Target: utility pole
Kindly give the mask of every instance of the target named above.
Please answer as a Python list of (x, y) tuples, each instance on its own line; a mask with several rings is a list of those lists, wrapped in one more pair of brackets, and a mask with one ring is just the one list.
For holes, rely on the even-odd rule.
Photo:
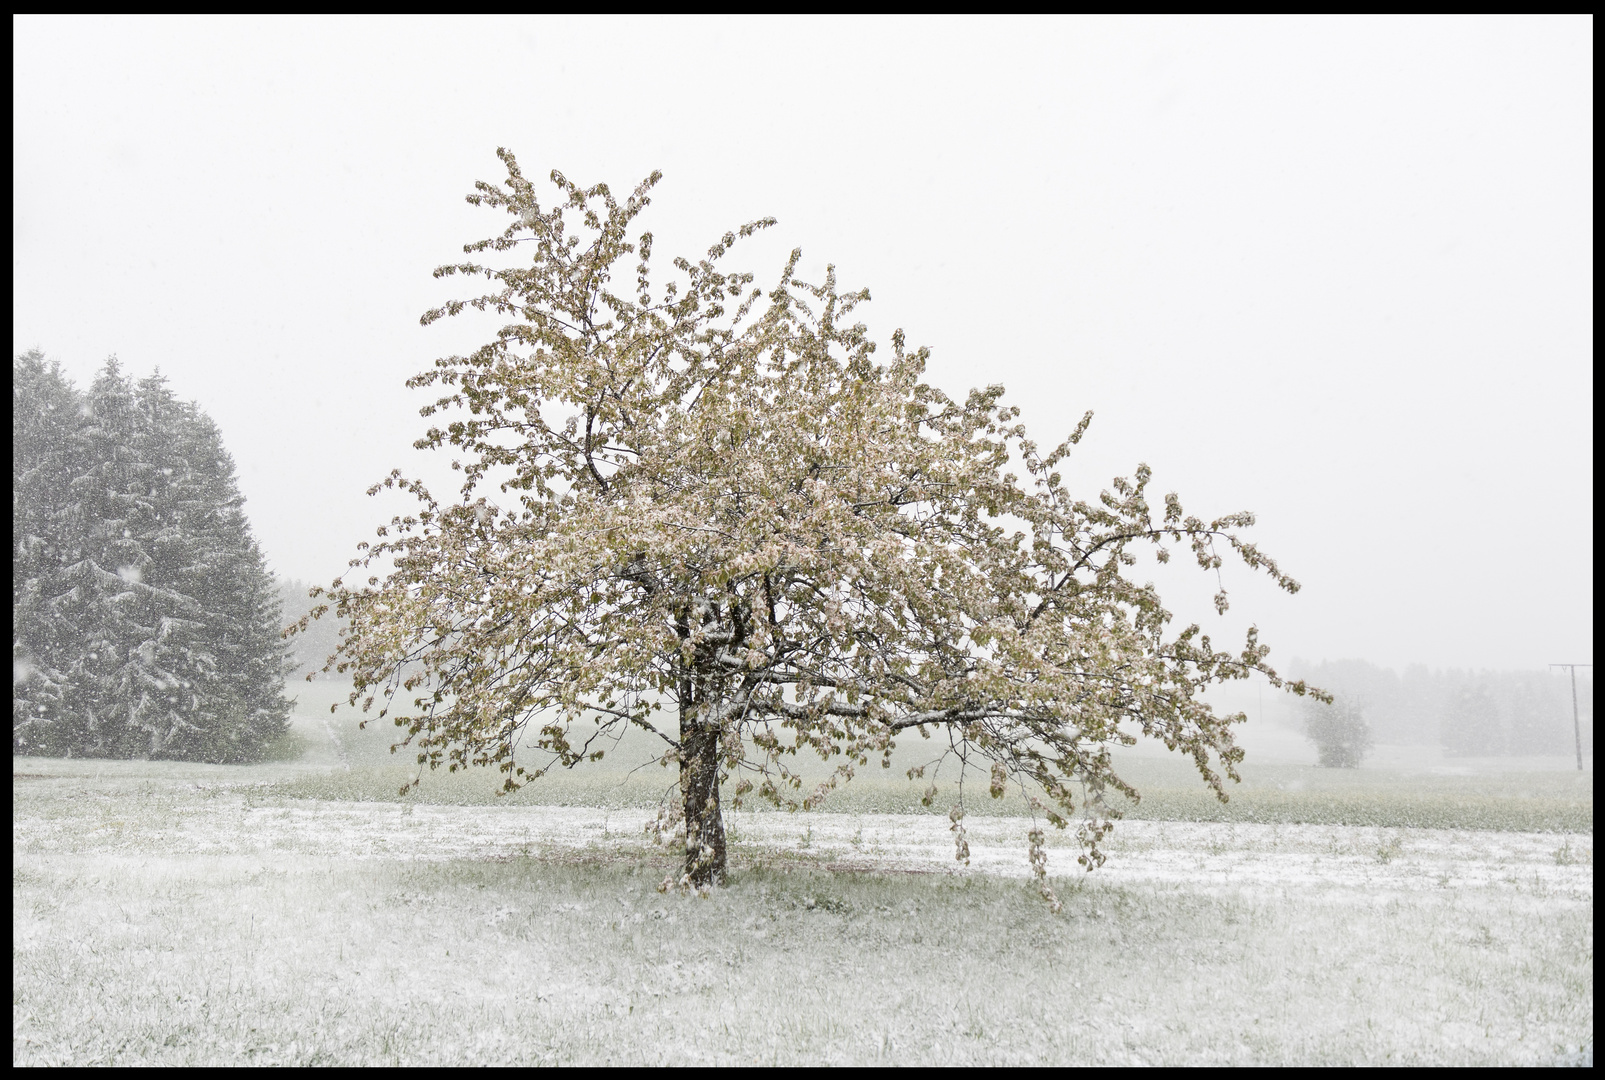
[(1583, 767), (1581, 750), (1580, 727), (1578, 716), (1578, 710), (1575, 675), (1576, 668), (1585, 667), (1591, 668), (1592, 664), (1549, 664), (1551, 668), (1565, 668), (1570, 670), (1574, 718), (1574, 734), (1576, 742), (1576, 758), (1578, 771), (1582, 771)]

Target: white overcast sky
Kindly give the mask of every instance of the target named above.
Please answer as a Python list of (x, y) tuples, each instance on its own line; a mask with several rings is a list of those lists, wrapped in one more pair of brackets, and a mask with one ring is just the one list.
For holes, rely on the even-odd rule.
[[(504, 221), (462, 201), (476, 179), (502, 180), (495, 148), (509, 146), (532, 178), (558, 167), (576, 181), (627, 188), (656, 167), (666, 173), (646, 218), (662, 255), (699, 254), (726, 228), (768, 214), (781, 224), (735, 260), (770, 281), (792, 245), (875, 296), (864, 317), (882, 341), (898, 326), (934, 350), (930, 378), (951, 393), (1002, 381), (1040, 442), (1057, 442), (1089, 407), (1098, 415), (1072, 473), (1088, 497), (1144, 460), (1193, 513), (1257, 512), (1255, 538), (1306, 586), (1290, 598), (1229, 569), (1231, 638), (1256, 621), (1278, 660), (1363, 657), (1383, 664), (1507, 668), (1592, 660), (1592, 23), (1586, 19), (20, 19), (14, 21), (14, 350), (40, 347), (83, 385), (113, 352), (138, 376), (157, 366), (221, 425), (270, 564), (283, 575), (327, 582), (393, 510), (362, 494), (393, 467), (438, 476), (411, 448), (425, 395), (402, 384), (436, 357), (483, 341), (484, 324), (419, 326), (418, 315), (462, 289), (429, 273)], [(1202, 617), (1216, 585), (1197, 573), (1163, 579), (1188, 617)]]

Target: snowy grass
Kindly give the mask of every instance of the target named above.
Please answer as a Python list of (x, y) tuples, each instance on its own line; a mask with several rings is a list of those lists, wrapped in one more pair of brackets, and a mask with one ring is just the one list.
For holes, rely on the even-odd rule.
[[(1592, 773), (1572, 770), (1570, 760), (1522, 759), (1467, 762), (1394, 747), (1376, 767), (1349, 770), (1316, 768), (1313, 749), (1304, 739), (1251, 727), (1242, 734), (1249, 751), (1241, 785), (1228, 784), (1229, 802), (1221, 804), (1205, 786), (1190, 763), (1148, 744), (1115, 754), (1119, 770), (1143, 795), (1139, 804), (1115, 795), (1113, 804), (1127, 819), (1350, 825), (1521, 831), (1592, 832)], [(349, 709), (330, 716), (328, 704), (343, 699), (348, 689), (336, 683), (297, 684), (302, 711), (295, 736), (308, 747), (306, 761), (318, 760), (330, 768), (304, 771), (281, 781), (275, 793), (298, 798), (456, 805), (543, 805), (621, 808), (658, 805), (674, 776), (648, 761), (663, 748), (649, 736), (634, 734), (606, 746), (605, 760), (554, 772), (511, 796), (499, 796), (500, 775), (482, 769), (461, 773), (421, 770), (406, 751), (390, 753), (396, 730), (379, 724), (359, 731)], [(919, 802), (929, 780), (907, 781), (906, 768), (931, 761), (941, 744), (911, 736), (902, 740), (891, 771), (872, 764), (830, 795), (826, 808), (837, 813), (935, 813), (945, 818), (959, 791), (952, 768), (937, 776), (938, 798), (931, 809)], [(971, 815), (1026, 815), (1029, 809), (1018, 795), (995, 801), (987, 797), (985, 775), (977, 775), (964, 800)], [(791, 759), (789, 763), (816, 782), (829, 768), (817, 760)], [(422, 782), (404, 796), (398, 792), (415, 779)]]
[(1113, 835), (1104, 869), (1081, 875), (1068, 837), (1049, 830), (1050, 869), (1066, 909), (1055, 917), (1031, 888), (1020, 804), (971, 798), (969, 867), (955, 865), (947, 819), (917, 806), (918, 789), (875, 772), (833, 795), (828, 814), (731, 814), (732, 882), (706, 899), (655, 891), (678, 860), (652, 844), (643, 828), (669, 777), (656, 767), (632, 772), (628, 752), (498, 801), (493, 776), (429, 774), (413, 795), (395, 793), (413, 773), (387, 753), (390, 736), (329, 719), (314, 699), (273, 762), (248, 767), (13, 759), (13, 1064), (1137, 1064), (1535, 1064), (1592, 1061), (1592, 773), (1410, 758), (1369, 770), (1319, 770), (1256, 748), (1224, 822), (1181, 762), (1137, 753), (1123, 766), (1147, 796)]
[[(1257, 769), (1261, 779), (1271, 772), (1288, 775), (1285, 788), (1262, 782), (1227, 787), (1230, 801), (1222, 805), (1194, 774), (1147, 776), (1140, 768), (1125, 771), (1139, 786), (1140, 804), (1116, 797), (1112, 804), (1126, 819), (1443, 828), (1513, 831), (1592, 832), (1591, 776), (1553, 772), (1505, 775), (1473, 781), (1458, 777), (1424, 777), (1409, 784), (1394, 776), (1365, 770), (1334, 777), (1329, 770), (1293, 766)], [(295, 778), (274, 787), (278, 795), (311, 799), (453, 805), (583, 806), (621, 808), (657, 805), (673, 776), (653, 766), (636, 772), (588, 764), (566, 773), (548, 776), (510, 796), (498, 795), (499, 778), (486, 772), (423, 774), (419, 788), (402, 796), (399, 790), (419, 775), (417, 767), (375, 765)], [(934, 813), (944, 818), (957, 796), (957, 783), (938, 783), (939, 794), (931, 809), (920, 805), (925, 783), (870, 773), (832, 792), (825, 807), (836, 813)], [(989, 799), (984, 779), (968, 788), (964, 801), (971, 816), (1026, 816), (1030, 811), (1022, 798)]]
[(298, 800), (275, 793), (274, 769), (14, 760), (14, 1064), (543, 1064), (586, 1063), (1533, 1064), (1576, 1059), (1592, 1040), (1592, 835), (1136, 821), (1121, 825), (1103, 871), (1075, 875), (1063, 838), (1050, 849), (1066, 911), (1054, 917), (1028, 885), (1022, 821), (1005, 816), (970, 820), (971, 867), (956, 868), (945, 820), (924, 814), (735, 814), (732, 884), (704, 900), (654, 890), (676, 861), (648, 842), (645, 810)]

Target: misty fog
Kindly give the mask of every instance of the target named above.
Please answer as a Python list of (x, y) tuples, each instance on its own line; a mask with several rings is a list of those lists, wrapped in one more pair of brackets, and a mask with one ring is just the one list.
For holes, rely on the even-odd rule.
[[(1592, 1066), (1593, 17), (13, 17), (14, 505), (13, 1066), (150, 1066)], [(929, 346), (922, 378), (952, 399), (935, 417), (904, 367), (832, 366), (846, 326), (794, 320), (730, 379), (804, 386), (784, 409), (732, 382), (730, 416), (606, 453), (674, 463), (566, 535), (581, 483), (553, 464), (550, 502), (459, 489), (484, 445), (420, 451), (436, 397), (464, 386), (526, 416), (536, 363), (569, 379), (520, 440), (567, 409), (595, 481), (588, 395), (679, 420), (682, 401), (608, 344), (490, 363), (492, 337), (550, 327), (546, 298), (636, 286), (630, 258), (610, 278), (542, 254), (561, 229), (517, 203), (523, 235), (486, 261), (533, 269), (522, 302), (422, 318), (483, 286), (435, 272), (508, 224), (465, 198), (503, 181), (508, 148), (550, 212), (559, 179), (618, 195), (663, 172), (632, 231), (688, 281), (742, 223), (777, 217), (719, 265), (775, 297), (794, 248), (799, 282), (834, 277), (884, 359)], [(673, 537), (716, 532), (701, 509), (612, 551), (679, 481), (778, 511), (730, 561), (694, 566)], [(1013, 421), (1046, 451), (1094, 418), (1067, 458), (1043, 466), (1034, 443), (959, 439)], [(884, 468), (833, 519), (823, 491), (864, 460)], [(420, 506), (383, 480), (416, 477), (441, 500), (424, 521), (386, 527)], [(439, 538), (389, 584), (386, 540)], [(903, 457), (842, 437), (907, 429)], [(340, 578), (355, 616), (310, 618)], [(766, 434), (816, 431), (835, 463)], [(718, 471), (736, 452), (742, 430), (758, 472)], [(847, 531), (889, 506), (885, 533)]]

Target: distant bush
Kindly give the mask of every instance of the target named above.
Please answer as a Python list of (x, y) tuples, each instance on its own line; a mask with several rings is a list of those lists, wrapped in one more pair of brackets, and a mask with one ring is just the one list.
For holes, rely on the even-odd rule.
[(1305, 734), (1317, 745), (1319, 766), (1329, 768), (1358, 768), (1374, 742), (1372, 730), (1364, 717), (1361, 704), (1352, 698), (1336, 697), (1330, 705), (1313, 698), (1303, 698)]

